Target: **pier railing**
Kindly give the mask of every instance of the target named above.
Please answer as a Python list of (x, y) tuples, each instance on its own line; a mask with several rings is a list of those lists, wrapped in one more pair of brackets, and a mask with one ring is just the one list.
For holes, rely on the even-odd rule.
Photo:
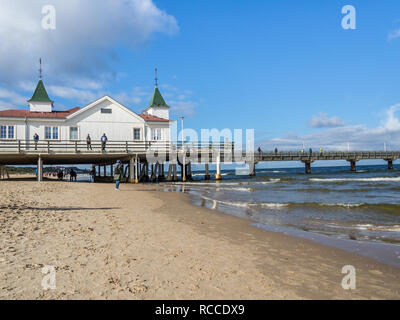
[(167, 153), (182, 152), (202, 154), (216, 154), (229, 155), (229, 157), (223, 157), (224, 160), (257, 162), (266, 161), (304, 161), (331, 160), (340, 160), (357, 161), (363, 159), (374, 159), (393, 160), (400, 159), (400, 151), (350, 151), (352, 152), (338, 151), (306, 152), (297, 151), (269, 152), (242, 152), (242, 150), (236, 150), (232, 142), (219, 143), (201, 142), (181, 142), (177, 141), (173, 142), (165, 141), (107, 141), (104, 151), (100, 141), (92, 141), (89, 146), (85, 140), (76, 141), (66, 140), (41, 140), (37, 142), (33, 140), (0, 140), (0, 155), (5, 154), (80, 154), (94, 154), (98, 153), (117, 154), (145, 154), (150, 152)]
[(201, 153), (228, 152), (232, 152), (234, 148), (233, 143), (218, 143), (196, 142), (183, 142), (149, 141), (107, 141), (104, 150), (101, 141), (93, 141), (89, 144), (85, 141), (57, 140), (41, 140), (37, 142), (33, 140), (0, 140), (0, 154), (31, 153), (67, 154), (80, 153), (80, 154), (101, 153), (105, 152), (110, 153), (131, 153), (144, 154), (150, 151), (162, 152), (166, 153), (173, 152), (196, 152)]

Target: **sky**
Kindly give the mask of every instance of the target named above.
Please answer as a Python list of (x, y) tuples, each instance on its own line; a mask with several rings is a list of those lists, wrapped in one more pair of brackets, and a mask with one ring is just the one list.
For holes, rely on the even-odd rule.
[[(107, 94), (138, 113), (146, 108), (154, 88), (154, 69), (158, 68), (159, 88), (171, 110), (172, 120), (185, 115), (185, 128), (202, 129), (255, 129), (255, 146), (261, 146), (263, 150), (298, 150), (302, 148), (333, 150), (383, 150), (385, 141), (387, 150), (400, 150), (400, 87), (398, 83), (400, 64), (400, 2), (393, 0), (372, 1), (298, 0), (267, 1), (263, 0), (190, 0), (185, 1), (167, 0), (68, 0), (0, 0), (0, 109), (25, 109), (38, 80), (39, 58), (43, 60), (43, 79), (49, 94), (58, 110), (82, 107)], [(355, 8), (356, 29), (344, 29), (342, 7), (349, 4)], [(48, 4), (55, 8), (55, 29), (43, 29), (42, 19), (47, 16), (42, 10)]]

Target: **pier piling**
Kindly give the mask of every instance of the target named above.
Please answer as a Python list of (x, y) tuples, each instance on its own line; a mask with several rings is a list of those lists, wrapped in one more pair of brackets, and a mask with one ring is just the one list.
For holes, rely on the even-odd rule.
[(311, 165), (312, 161), (306, 161), (308, 160), (302, 162), (305, 164), (305, 173), (307, 174), (311, 174)]
[(37, 170), (37, 181), (43, 181), (43, 161), (41, 157), (41, 156), (38, 157)]
[(205, 180), (210, 180), (209, 168), (209, 164), (207, 162), (205, 165)]
[(218, 180), (222, 180), (221, 169), (221, 158), (219, 153), (216, 160), (216, 174), (215, 179)]
[(350, 169), (352, 172), (356, 172), (356, 164), (357, 160), (348, 160), (346, 161), (350, 162)]
[(393, 170), (393, 160), (391, 159), (389, 159), (387, 160), (388, 164), (388, 170)]

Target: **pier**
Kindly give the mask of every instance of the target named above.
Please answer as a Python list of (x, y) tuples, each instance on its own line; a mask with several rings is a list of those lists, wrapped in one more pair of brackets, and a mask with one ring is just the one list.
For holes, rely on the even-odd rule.
[[(343, 160), (349, 162), (350, 171), (356, 171), (356, 163), (361, 160), (383, 160), (387, 162), (389, 171), (393, 169), (393, 162), (400, 158), (400, 152), (367, 151), (363, 152), (276, 152), (242, 152), (242, 150), (235, 150), (233, 143), (215, 143), (193, 142), (184, 143), (115, 141), (108, 141), (104, 151), (100, 142), (92, 142), (90, 148), (85, 141), (40, 141), (36, 143), (32, 140), (13, 140), (11, 141), (0, 141), (0, 165), (2, 169), (0, 177), (6, 178), (5, 165), (37, 165), (37, 181), (43, 181), (43, 165), (65, 165), (69, 164), (84, 165), (93, 165), (96, 169), (95, 181), (107, 181), (106, 170), (108, 165), (112, 176), (112, 166), (118, 160), (127, 165), (124, 170), (124, 181), (131, 183), (165, 181), (187, 181), (192, 179), (192, 164), (204, 164), (206, 181), (210, 179), (209, 164), (214, 162), (216, 166), (215, 180), (222, 180), (221, 165), (225, 163), (246, 163), (249, 167), (249, 176), (256, 175), (256, 165), (261, 162), (288, 161), (295, 161), (302, 162), (305, 167), (305, 173), (312, 174), (311, 164), (316, 161)], [(181, 167), (179, 180), (177, 167)], [(169, 166), (167, 172), (165, 168), (167, 162)]]

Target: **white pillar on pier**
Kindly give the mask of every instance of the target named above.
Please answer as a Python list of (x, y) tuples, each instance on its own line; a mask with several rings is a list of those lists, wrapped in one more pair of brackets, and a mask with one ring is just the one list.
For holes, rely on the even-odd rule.
[(130, 157), (129, 164), (129, 181), (130, 183), (134, 183), (135, 175), (135, 159), (134, 157)]
[(185, 150), (182, 158), (182, 182), (186, 182), (186, 166), (185, 162), (186, 158), (185, 160), (186, 157)]
[(220, 153), (218, 153), (216, 161), (216, 174), (215, 179), (218, 180), (222, 180), (221, 169), (221, 160)]
[(38, 157), (37, 172), (37, 181), (43, 181), (43, 161), (41, 157), (41, 156)]
[(138, 170), (139, 164), (138, 160), (138, 156), (136, 154), (135, 161), (135, 181), (133, 182), (138, 183), (139, 181)]

